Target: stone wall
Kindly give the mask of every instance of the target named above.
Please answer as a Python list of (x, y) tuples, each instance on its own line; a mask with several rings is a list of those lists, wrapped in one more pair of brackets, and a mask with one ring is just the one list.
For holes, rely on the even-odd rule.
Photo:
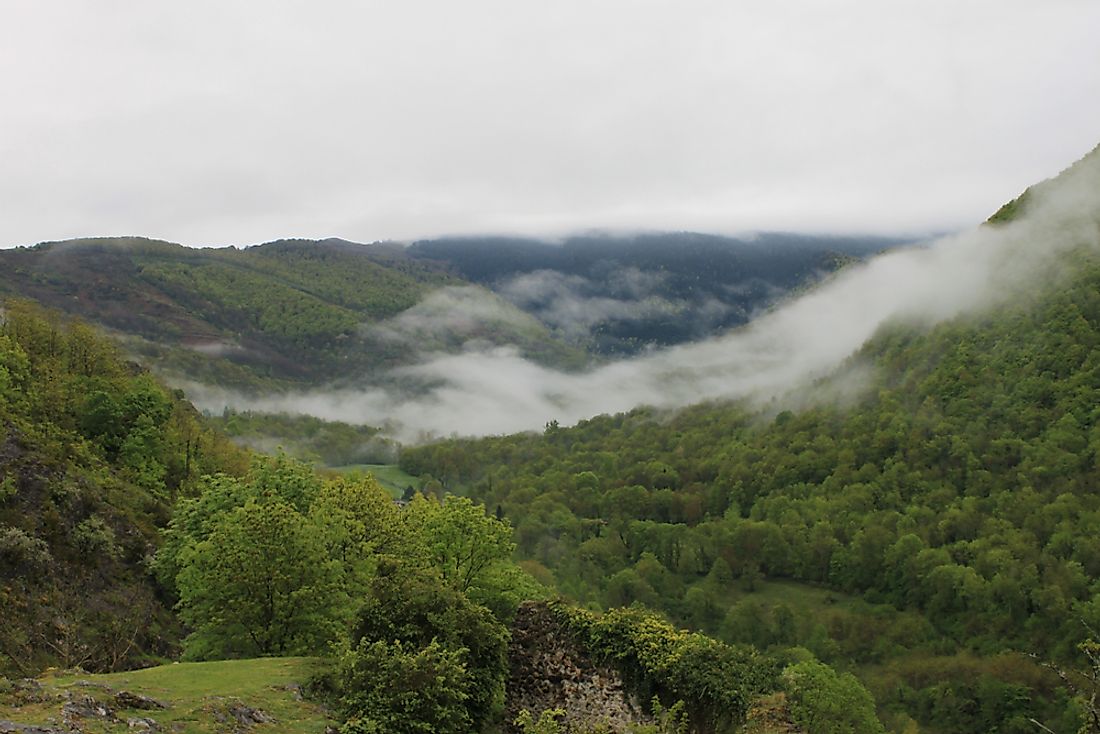
[(564, 732), (576, 734), (601, 726), (610, 732), (625, 732), (631, 724), (652, 723), (652, 718), (643, 712), (637, 701), (625, 691), (621, 677), (613, 670), (595, 664), (576, 644), (550, 611), (546, 604), (541, 602), (525, 602), (517, 612), (509, 650), (510, 672), (506, 688), (506, 719), (512, 732), (520, 731), (510, 723), (526, 708), (536, 720), (542, 711), (550, 709), (563, 709), (566, 715), (560, 720)]

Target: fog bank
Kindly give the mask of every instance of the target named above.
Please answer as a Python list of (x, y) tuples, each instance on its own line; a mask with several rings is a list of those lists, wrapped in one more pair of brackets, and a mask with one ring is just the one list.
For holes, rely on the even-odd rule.
[(1008, 225), (978, 228), (970, 232), (933, 241), (922, 247), (882, 255), (848, 268), (819, 287), (731, 333), (576, 374), (556, 371), (525, 360), (512, 348), (481, 348), (458, 354), (426, 354), (418, 365), (395, 371), (393, 377), (432, 386), (418, 394), (403, 395), (378, 389), (304, 393), (248, 402), (198, 395), (200, 404), (217, 410), (221, 401), (256, 410), (300, 412), (343, 421), (389, 426), (398, 439), (412, 443), (432, 436), (496, 434), (539, 429), (553, 419), (565, 426), (592, 415), (625, 411), (641, 404), (673, 409), (709, 399), (732, 398), (767, 401), (828, 374), (863, 345), (886, 322), (900, 320), (929, 324), (1006, 303), (1042, 280), (1058, 277), (1059, 255), (1079, 246), (1100, 247), (1100, 154), (1094, 153), (1058, 178), (1033, 189), (1025, 218)]

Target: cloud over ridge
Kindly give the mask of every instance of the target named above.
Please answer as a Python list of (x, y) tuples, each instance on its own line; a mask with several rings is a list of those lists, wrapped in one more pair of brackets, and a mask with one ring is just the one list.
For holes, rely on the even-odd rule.
[[(1080, 246), (1100, 249), (1100, 153), (1095, 152), (1055, 179), (1033, 188), (1025, 217), (1007, 225), (987, 226), (927, 243), (922, 247), (891, 252), (847, 268), (822, 285), (764, 315), (742, 328), (713, 338), (615, 362), (581, 373), (563, 372), (535, 364), (508, 347), (482, 348), (455, 354), (426, 354), (420, 364), (395, 370), (395, 379), (412, 379), (429, 388), (412, 394), (378, 388), (304, 393), (249, 402), (248, 408), (263, 410), (300, 412), (357, 423), (386, 424), (404, 441), (417, 441), (431, 436), (496, 434), (538, 429), (553, 419), (564, 425), (602, 413), (622, 412), (643, 404), (672, 409), (711, 399), (771, 400), (832, 372), (888, 322), (900, 320), (929, 324), (990, 308), (1015, 297), (1043, 279), (1057, 277), (1061, 255)], [(212, 395), (199, 402), (217, 402)]]

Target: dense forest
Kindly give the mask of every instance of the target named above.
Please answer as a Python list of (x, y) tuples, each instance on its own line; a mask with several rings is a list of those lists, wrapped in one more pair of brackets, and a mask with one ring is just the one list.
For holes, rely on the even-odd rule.
[[(595, 734), (552, 707), (509, 717), (516, 614), (531, 599), (553, 619), (560, 643), (617, 676), (648, 718), (633, 734), (961, 732), (1100, 732), (1100, 498), (1100, 252), (1085, 246), (1062, 251), (1007, 298), (940, 323), (897, 319), (886, 324), (833, 374), (770, 403), (708, 403), (669, 413), (645, 407), (530, 433), (398, 447), (374, 428), (244, 411), (208, 418), (129, 356), (148, 357), (158, 329), (268, 345), (281, 355), (318, 353), (318, 374), (341, 363), (339, 341), (362, 339), (364, 319), (422, 324), (425, 310), (456, 303), (451, 271), (384, 248), (364, 260), (357, 246), (331, 241), (313, 250), (296, 241), (195, 256), (167, 243), (86, 241), (18, 251), (8, 285), (98, 306), (131, 333), (120, 344), (70, 316), (17, 298), (5, 301), (0, 320), (0, 675), (34, 676), (50, 665), (98, 673), (183, 661), (302, 656), (312, 671), (304, 693), (325, 705), (343, 734), (509, 732)], [(358, 467), (341, 476), (286, 456), (274, 440), (314, 463), (356, 465), (398, 457), (407, 487), (384, 485)], [(137, 269), (145, 290), (84, 276), (91, 265)], [(1001, 208), (987, 226), (1006, 226), (1029, 211), (1035, 190)], [(533, 345), (552, 330), (526, 314), (505, 319)], [(25, 702), (32, 687), (0, 677), (0, 704)], [(563, 337), (542, 354), (571, 364), (580, 351)], [(420, 335), (458, 349), (462, 338), (428, 330)], [(388, 285), (370, 292), (356, 284), (381, 280)], [(39, 267), (55, 255), (64, 267)], [(251, 371), (253, 388), (268, 378)]]
[(180, 634), (168, 602), (149, 576), (145, 564), (159, 543), (159, 529), (169, 520), (176, 497), (192, 491), (200, 477), (213, 472), (240, 473), (248, 466), (246, 456), (223, 435), (210, 429), (179, 392), (166, 389), (138, 365), (123, 360), (117, 348), (85, 324), (70, 321), (28, 303), (8, 301), (0, 315), (0, 620), (0, 667), (30, 675), (48, 663), (99, 671), (141, 664), (174, 653)]
[[(472, 345), (513, 346), (529, 360), (575, 370), (598, 358), (698, 338), (746, 321), (793, 289), (804, 287), (853, 259), (901, 241), (881, 238), (840, 238), (763, 235), (754, 242), (685, 233), (628, 238), (592, 237), (556, 244), (527, 240), (441, 240), (420, 242), (408, 248), (386, 243), (362, 245), (341, 240), (283, 240), (246, 248), (198, 249), (139, 237), (79, 239), (0, 251), (0, 293), (34, 300), (106, 327), (149, 367), (170, 378), (262, 395), (306, 386), (377, 383), (389, 369), (414, 363), (425, 353), (462, 351)], [(537, 289), (522, 277), (541, 279)]]
[[(315, 658), (310, 694), (325, 701), (345, 732), (557, 731), (556, 712), (527, 712), (514, 725), (503, 720), (509, 623), (520, 602), (555, 594), (515, 563), (512, 527), (467, 498), (418, 494), (401, 505), (369, 475), (325, 476), (287, 456), (250, 455), (233, 445), (174, 391), (168, 390), (88, 326), (26, 302), (10, 301), (4, 306), (0, 336), (0, 583), (0, 696), (9, 714), (47, 699), (2, 675), (32, 676), (50, 665), (103, 673), (171, 661), (307, 655)], [(860, 731), (880, 731), (868, 694), (856, 681), (814, 661), (810, 653), (770, 656), (677, 629), (654, 613), (637, 610), (599, 617), (560, 603), (554, 609), (562, 624), (593, 657), (621, 670), (665, 717), (647, 731), (727, 731), (744, 721), (752, 704), (766, 696), (787, 721), (811, 721), (839, 707), (838, 725), (856, 722)]]
[(703, 405), (670, 415), (642, 407), (627, 414), (597, 417), (567, 429), (551, 422), (543, 433), (444, 442), (403, 451), (402, 468), (483, 503), (514, 522), (519, 555), (531, 574), (594, 609), (641, 604), (732, 643), (750, 643), (764, 650), (802, 645), (823, 661), (857, 672), (874, 694), (884, 721), (899, 732), (912, 723), (932, 731), (1035, 731), (1034, 718), (1057, 731), (1074, 731), (1076, 713), (1063, 680), (1039, 662), (1087, 667), (1088, 659), (1078, 646), (1100, 629), (1097, 456), (1100, 445), (1100, 256), (1083, 249), (1066, 255), (1063, 280), (1022, 291), (1004, 309), (960, 317), (930, 328), (898, 323), (882, 330), (844, 368), (866, 381), (856, 399), (836, 401), (828, 379), (818, 384), (810, 407), (757, 409), (738, 404)]
[(361, 333), (363, 325), (380, 322), (416, 304), (427, 292), (458, 281), (435, 266), (410, 259), (398, 248), (358, 246), (340, 241), (309, 242), (285, 241), (247, 249), (196, 249), (144, 238), (101, 238), (52, 243), (0, 252), (5, 274), (0, 291), (29, 298), (95, 322), (128, 339), (126, 347), (160, 370), (200, 382), (265, 390), (331, 379), (352, 366), (375, 366), (403, 359), (396, 346), (376, 344), (367, 352)]

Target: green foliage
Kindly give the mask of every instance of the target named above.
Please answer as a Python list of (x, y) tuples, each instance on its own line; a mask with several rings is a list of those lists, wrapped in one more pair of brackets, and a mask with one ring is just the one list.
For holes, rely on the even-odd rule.
[(558, 604), (552, 607), (559, 618), (576, 636), (582, 648), (620, 670), (629, 684), (645, 699), (655, 694), (661, 702), (680, 703), (696, 731), (723, 731), (743, 721), (750, 701), (757, 695), (775, 688), (778, 671), (774, 663), (751, 650), (735, 648), (701, 634), (677, 629), (658, 615), (639, 608), (620, 608), (598, 615)]
[(137, 238), (111, 238), (68, 241), (0, 252), (0, 269), (6, 274), (0, 289), (75, 313), (128, 337), (128, 347), (165, 372), (220, 385), (267, 390), (307, 382), (317, 383), (410, 360), (416, 353), (412, 345), (371, 338), (363, 327), (391, 317), (420, 302), (432, 290), (461, 281), (433, 263), (412, 259), (402, 249), (329, 242), (282, 242), (244, 249), (197, 249)]
[(364, 639), (353, 649), (341, 656), (338, 666), (338, 683), (341, 690), (340, 705), (349, 715), (340, 732), (346, 734), (469, 734), (472, 723), (465, 703), (468, 696), (467, 679), (462, 650), (449, 648), (433, 640), (423, 647), (409, 647), (400, 641), (389, 643), (381, 641), (369, 642)]
[(418, 494), (405, 510), (405, 516), (411, 531), (417, 534), (428, 551), (432, 566), (438, 569), (446, 583), (462, 593), (493, 595), (496, 577), (489, 574), (493, 569), (507, 563), (514, 549), (509, 526), (504, 522), (486, 514), (484, 506), (474, 504), (470, 499), (448, 495), (441, 503)]
[(361, 593), (373, 571), (374, 557), (389, 553), (425, 557), (402, 527), (404, 522), (387, 493), (369, 477), (322, 480), (309, 466), (281, 456), (257, 458), (245, 478), (217, 475), (205, 477), (197, 496), (179, 501), (153, 566), (165, 587), (178, 589), (181, 617), (195, 629), (187, 642), (188, 655), (199, 658), (246, 654), (320, 653), (340, 633), (352, 610), (351, 597)]
[(503, 615), (513, 608), (525, 577), (509, 562), (510, 529), (468, 501), (449, 497), (443, 503), (419, 497), (403, 511), (371, 476), (321, 478), (307, 465), (280, 456), (257, 458), (246, 477), (206, 476), (196, 497), (180, 500), (154, 565), (160, 579), (178, 591), (180, 616), (192, 628), (184, 649), (192, 659), (243, 655), (322, 654), (334, 643), (344, 650), (325, 684), (347, 720), (345, 731), (467, 731), (499, 716), (506, 673), (507, 628), (491, 610), (472, 601), (465, 592), (475, 593)]
[(2, 479), (0, 482), (0, 504), (1, 504), (15, 497), (17, 491), (17, 487), (14, 474), (10, 474)]
[[(1095, 587), (1100, 573), (1100, 545), (1094, 537), (1100, 509), (1094, 488), (1100, 476), (1100, 412), (1100, 259), (1092, 252), (1074, 252), (1061, 265), (1067, 278), (1056, 287), (1021, 291), (1015, 303), (992, 314), (961, 318), (925, 330), (900, 323), (884, 329), (857, 355), (865, 390), (845, 406), (824, 402), (774, 416), (736, 405), (701, 405), (670, 416), (642, 408), (617, 416), (600, 416), (551, 433), (449, 441), (403, 451), (402, 467), (502, 511), (516, 523), (517, 556), (545, 568), (569, 597), (603, 607), (640, 602), (657, 607), (680, 623), (762, 646), (803, 645), (830, 662), (845, 660), (857, 666), (899, 665), (906, 655), (969, 651), (984, 656), (1024, 649), (1066, 661), (1083, 635), (1078, 616), (1100, 625)], [(823, 603), (791, 619), (770, 600), (754, 608), (744, 601), (778, 580), (794, 580), (806, 588), (861, 598), (865, 605)], [(1055, 723), (1060, 706), (1051, 685), (1030, 679), (1033, 700), (1026, 716)], [(922, 724), (933, 727), (953, 714), (919, 704), (920, 692), (897, 703)], [(1007, 693), (990, 704), (1003, 717), (983, 719), (1002, 729), (1024, 714)], [(932, 682), (920, 686), (931, 697)]]
[(320, 652), (339, 632), (340, 609), (347, 605), (340, 590), (340, 564), (326, 557), (325, 549), (312, 524), (291, 505), (277, 499), (253, 499), (219, 519), (207, 538), (186, 549), (176, 581), (179, 590), (181, 618), (194, 630), (184, 643), (188, 658), (203, 659), (212, 657), (302, 654)]
[(565, 711), (561, 709), (550, 709), (540, 712), (538, 718), (534, 718), (530, 711), (524, 709), (516, 718), (513, 723), (521, 730), (522, 734), (560, 734), (561, 730), (559, 720), (565, 716)]
[(875, 706), (871, 695), (856, 678), (849, 673), (839, 674), (830, 667), (815, 661), (805, 661), (790, 666), (783, 671), (782, 680), (792, 720), (807, 731), (823, 734), (882, 734), (884, 730), (875, 713)]
[(90, 516), (76, 525), (71, 536), (74, 547), (81, 554), (89, 557), (102, 556), (116, 560), (120, 553), (114, 532), (100, 516)]
[(313, 461), (329, 467), (371, 463), (388, 463), (396, 459), (396, 447), (392, 442), (379, 436), (379, 428), (323, 420), (310, 416), (301, 415), (260, 413), (251, 411), (238, 412), (227, 410), (221, 417), (211, 418), (212, 422), (240, 443), (267, 453), (283, 450), (300, 461)]
[(192, 407), (135, 366), (124, 362), (115, 347), (87, 326), (23, 302), (10, 301), (0, 310), (0, 557), (0, 670), (27, 675), (48, 665), (106, 670), (135, 665), (172, 652), (180, 632), (149, 578), (145, 562), (157, 543), (157, 527), (166, 520), (174, 497), (190, 492), (203, 472), (242, 470), (243, 454), (206, 425)]
[[(401, 643), (406, 651), (427, 650), (436, 644), (443, 649), (459, 652), (464, 674), (458, 683), (469, 722), (476, 729), (499, 713), (503, 706), (504, 683), (507, 673), (507, 629), (486, 608), (472, 603), (460, 592), (442, 581), (434, 569), (421, 570), (393, 561), (387, 561), (382, 564), (367, 590), (353, 626), (351, 639), (359, 652), (365, 644)], [(353, 707), (346, 711), (352, 719), (363, 713)]]
[(412, 563), (422, 559), (425, 552), (405, 530), (405, 521), (388, 493), (371, 476), (350, 478), (343, 477), (325, 482), (310, 507), (310, 517), (325, 545), (325, 557), (342, 562), (346, 581), (351, 594), (359, 594), (356, 584), (365, 581), (372, 571), (372, 566), (377, 556), (404, 557)]
[[(683, 702), (679, 702), (666, 709), (656, 697), (649, 704), (656, 723), (631, 725), (625, 731), (629, 734), (688, 734), (690, 725)], [(560, 720), (567, 714), (563, 709), (552, 709), (541, 711), (537, 719), (526, 709), (519, 713), (513, 723), (524, 734), (561, 734), (563, 730)], [(580, 734), (608, 734), (609, 730), (606, 725), (600, 725), (593, 729), (578, 730)]]
[(1003, 205), (992, 215), (987, 220), (987, 224), (1006, 224), (1015, 220), (1026, 210), (1027, 204), (1031, 197), (1031, 188), (1024, 191), (1021, 195)]

